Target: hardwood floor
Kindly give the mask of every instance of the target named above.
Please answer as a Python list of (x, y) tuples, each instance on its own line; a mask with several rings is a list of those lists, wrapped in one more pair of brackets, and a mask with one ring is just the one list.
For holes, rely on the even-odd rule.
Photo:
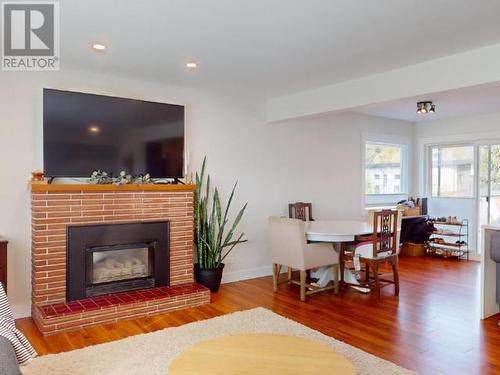
[(272, 293), (272, 279), (267, 277), (223, 285), (219, 293), (212, 295), (212, 304), (153, 317), (132, 320), (45, 337), (39, 334), (30, 318), (18, 320), (18, 326), (28, 337), (40, 354), (61, 352), (118, 339), (129, 336), (187, 323), (258, 306), (262, 306), (373, 354), (424, 374), (500, 374), (500, 329), (495, 325), (500, 315), (484, 321), (479, 321), (479, 263), (425, 258), (402, 258), (400, 262), (401, 289), (399, 298), (393, 297), (393, 289), (389, 287), (382, 289), (382, 300), (378, 304), (369, 296), (350, 291), (341, 297), (328, 292), (309, 296), (305, 304), (298, 301), (298, 286), (281, 284), (278, 294)]

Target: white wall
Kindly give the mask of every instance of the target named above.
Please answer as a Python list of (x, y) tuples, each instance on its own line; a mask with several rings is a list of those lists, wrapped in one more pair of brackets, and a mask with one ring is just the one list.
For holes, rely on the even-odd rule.
[(280, 139), (280, 148), (289, 153), (282, 167), (283, 174), (295, 173), (289, 176), (290, 186), (282, 193), (286, 203), (298, 200), (312, 202), (315, 219), (344, 219), (357, 220), (365, 216), (363, 196), (364, 189), (362, 171), (364, 141), (368, 139), (382, 141), (407, 142), (411, 153), (412, 129), (410, 124), (405, 122), (358, 114), (346, 113), (309, 119), (301, 119), (278, 124), (270, 124), (271, 127), (277, 129), (277, 135)]
[[(469, 223), (469, 243), (471, 250), (476, 251), (477, 236), (476, 213), (476, 200), (472, 198), (430, 198), (428, 201), (428, 214), (432, 216), (442, 217), (455, 216), (460, 219), (468, 219)], [(457, 238), (449, 238), (446, 240), (452, 240), (453, 243), (459, 239)], [(451, 229), (447, 228), (441, 227), (438, 229)], [(461, 240), (465, 240), (463, 237)]]
[(234, 209), (249, 201), (249, 207), (241, 227), (250, 241), (236, 249), (226, 262), (225, 281), (229, 281), (270, 274), (267, 234), (267, 216), (285, 214), (288, 202), (300, 200), (313, 202), (315, 217), (359, 219), (362, 211), (361, 194), (361, 139), (364, 132), (396, 135), (411, 138), (412, 130), (408, 123), (354, 114), (344, 114), (277, 124), (267, 124), (264, 119), (264, 103), (245, 95), (245, 91), (218, 94), (84, 72), (64, 71), (44, 73), (25, 72), (0, 73), (0, 166), (3, 182), (0, 186), (0, 234), (9, 239), (9, 297), (17, 317), (30, 315), (30, 211), (28, 183), (31, 171), (42, 167), (42, 87), (48, 87), (183, 104), (187, 105), (187, 149), (190, 154), (191, 170), (197, 170), (205, 154), (208, 158), (208, 171), (221, 190), (227, 194), (235, 180), (239, 181)]
[[(459, 144), (463, 143), (480, 144), (496, 142), (500, 144), (500, 112), (456, 118), (451, 118), (433, 122), (419, 123), (414, 124), (415, 147), (414, 162), (414, 169), (417, 194), (422, 196), (426, 193), (425, 163), (424, 151), (425, 145), (434, 144)], [(434, 216), (455, 216), (468, 219), (471, 224), (470, 228), (471, 238), (470, 243), (474, 250), (477, 250), (476, 246), (478, 237), (477, 214), (477, 200), (472, 198), (430, 198), (429, 203), (429, 214)]]

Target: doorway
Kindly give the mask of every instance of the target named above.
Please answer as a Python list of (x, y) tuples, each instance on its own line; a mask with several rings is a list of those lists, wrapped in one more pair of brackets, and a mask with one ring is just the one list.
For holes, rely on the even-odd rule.
[(481, 229), (483, 225), (500, 225), (500, 144), (494, 144), (490, 145), (479, 145), (479, 165), (478, 198), (478, 253), (482, 247), (481, 236)]

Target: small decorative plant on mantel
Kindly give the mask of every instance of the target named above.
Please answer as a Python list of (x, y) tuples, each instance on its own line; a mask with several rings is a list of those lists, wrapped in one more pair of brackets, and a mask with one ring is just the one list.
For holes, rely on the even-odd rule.
[(126, 171), (121, 171), (118, 177), (114, 177), (110, 174), (106, 172), (99, 169), (92, 172), (89, 182), (93, 184), (113, 184), (117, 185), (128, 184), (150, 184), (154, 182), (151, 179), (149, 174), (141, 175), (143, 174), (133, 176), (124, 172)]
[(232, 225), (228, 225), (228, 217), (230, 206), (232, 202), (237, 184), (235, 182), (225, 209), (221, 201), (217, 187), (212, 190), (210, 183), (210, 176), (208, 175), (206, 179), (206, 187), (204, 179), (206, 156), (203, 161), (202, 168), (200, 174), (196, 173), (195, 180), (196, 187), (194, 195), (194, 236), (196, 249), (197, 261), (195, 265), (195, 276), (198, 283), (207, 287), (213, 292), (217, 292), (220, 286), (224, 265), (223, 261), (236, 245), (248, 241), (243, 239), (244, 233), (239, 234), (234, 240), (236, 229), (242, 218), (247, 206), (247, 203), (240, 209), (235, 218)]

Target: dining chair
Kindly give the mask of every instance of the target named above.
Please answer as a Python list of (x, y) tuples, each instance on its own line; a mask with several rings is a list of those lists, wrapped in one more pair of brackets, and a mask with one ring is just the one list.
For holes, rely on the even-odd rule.
[[(402, 245), (400, 240), (401, 236), (402, 221), (403, 213), (404, 210), (400, 209), (397, 209), (398, 214), (397, 219), (397, 232), (396, 243), (398, 247), (398, 255)], [(367, 213), (367, 222), (372, 225), (374, 221), (374, 217), (375, 213), (380, 211), (380, 209), (378, 210), (368, 210)], [(379, 226), (379, 223), (377, 223), (377, 226)], [(380, 222), (380, 217), (379, 220)]]
[[(277, 293), (282, 265), (291, 269), (298, 270), (300, 276), (299, 280), (290, 279), (289, 282), (300, 286), (300, 300), (305, 301), (306, 295), (333, 289), (338, 293), (339, 283), (338, 279), (339, 269), (339, 256), (330, 243), (307, 243), (305, 227), (305, 222), (301, 220), (297, 219), (274, 217), (269, 217), (269, 227), (273, 268), (273, 290)], [(332, 266), (333, 285), (328, 285), (323, 288), (307, 283), (307, 271), (324, 266)]]
[(305, 221), (314, 221), (312, 214), (312, 203), (297, 202), (295, 203), (290, 203), (289, 206), (289, 218), (293, 218), (298, 219)]
[[(312, 214), (312, 203), (297, 202), (295, 203), (290, 203), (288, 207), (289, 209), (289, 218), (299, 219), (305, 221), (314, 221)], [(288, 282), (291, 283), (293, 269), (289, 266), (287, 272), (288, 278)]]
[[(373, 213), (372, 220), (374, 230), (371, 235), (356, 236), (354, 243), (342, 246), (340, 257), (340, 271), (341, 277), (340, 288), (341, 294), (346, 286), (353, 287), (369, 288), (376, 296), (377, 300), (380, 300), (381, 288), (394, 283), (395, 291), (395, 295), (399, 296), (399, 277), (398, 264), (399, 246), (398, 225), (400, 225), (400, 215), (399, 211), (393, 210), (381, 210)], [(356, 257), (364, 267), (364, 280), (360, 280), (358, 284), (346, 282), (344, 276), (344, 271), (346, 267), (346, 262), (354, 262)], [(379, 275), (380, 267), (385, 263), (390, 263), (392, 270), (392, 279), (387, 279), (388, 274)]]

